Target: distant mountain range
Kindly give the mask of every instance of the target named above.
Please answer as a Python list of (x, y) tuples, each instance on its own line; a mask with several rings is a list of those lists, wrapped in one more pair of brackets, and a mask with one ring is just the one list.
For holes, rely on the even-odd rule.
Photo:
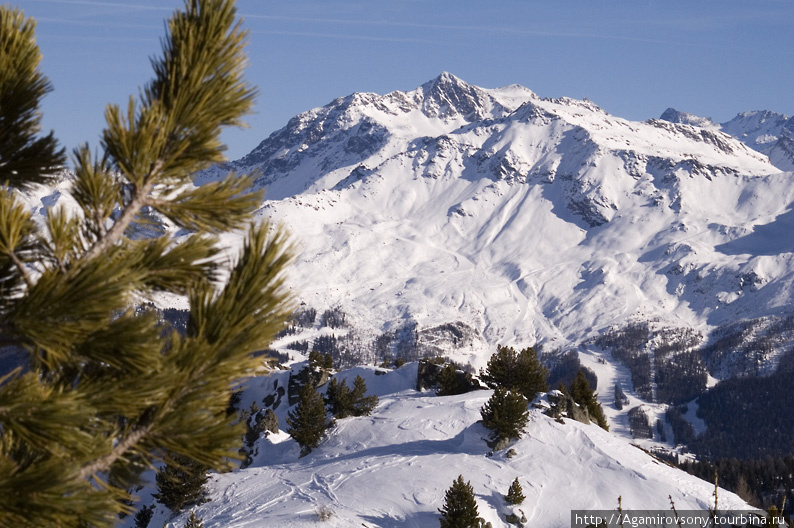
[[(793, 123), (788, 117), (767, 112), (745, 113), (722, 125), (672, 110), (645, 122), (633, 122), (610, 115), (590, 100), (544, 99), (519, 85), (483, 90), (446, 72), (413, 91), (386, 94), (356, 93), (294, 117), (244, 158), (198, 175), (197, 184), (218, 177), (229, 169), (257, 174), (256, 184), (268, 193), (261, 212), (288, 225), (302, 249), (292, 276), (295, 290), (302, 302), (320, 309), (339, 307), (355, 322), (374, 333), (460, 322), (473, 330), (466, 349), (450, 345), (446, 351), (477, 366), (495, 343), (543, 344), (552, 348), (578, 345), (612, 327), (635, 321), (695, 329), (706, 342), (714, 329), (739, 321), (789, 316), (794, 296), (793, 176), (773, 164), (763, 148), (776, 153), (784, 147)], [(766, 369), (774, 369), (784, 351), (777, 348), (765, 357)], [(714, 372), (733, 368), (721, 363)]]

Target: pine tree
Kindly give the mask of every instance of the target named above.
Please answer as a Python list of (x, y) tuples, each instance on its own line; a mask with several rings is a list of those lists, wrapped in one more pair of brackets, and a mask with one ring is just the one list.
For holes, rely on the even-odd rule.
[(376, 395), (366, 396), (367, 389), (365, 380), (360, 375), (355, 378), (352, 390), (348, 388), (346, 381), (344, 378), (340, 384), (335, 377), (331, 379), (326, 390), (325, 403), (335, 418), (340, 419), (346, 418), (352, 416), (368, 416), (376, 406), (379, 400)]
[(444, 505), (439, 511), (441, 514), (440, 524), (441, 528), (478, 528), (480, 525), (480, 519), (473, 489), (469, 482), (464, 482), (462, 475), (460, 475), (446, 492)]
[(286, 421), (289, 426), (287, 431), (299, 444), (302, 448), (302, 456), (306, 455), (319, 445), (327, 427), (325, 406), (322, 397), (311, 384), (307, 383), (302, 388), (299, 397), (299, 401), (296, 408), (290, 412)]
[[(245, 444), (249, 450), (253, 448), (256, 442), (267, 429), (265, 419), (266, 414), (259, 410), (255, 400), (251, 405), (247, 418), (245, 420), (247, 426), (247, 430), (245, 436)], [(267, 410), (273, 412), (270, 408)]]
[(520, 437), (528, 421), (529, 417), (527, 400), (520, 394), (498, 387), (480, 411), (483, 425), (492, 431), (492, 439), (495, 443), (500, 440), (515, 439)]
[(582, 407), (587, 409), (590, 416), (599, 426), (608, 431), (609, 427), (602, 409), (601, 405), (597, 400), (594, 390), (591, 388), (583, 370), (580, 369), (571, 385), (570, 394), (574, 401)]
[(184, 526), (184, 528), (204, 528), (203, 520), (195, 515), (195, 512), (191, 511), (190, 517), (189, 517)]
[(148, 506), (142, 506), (139, 511), (135, 515), (134, 520), (135, 524), (135, 528), (148, 528), (148, 526), (154, 513), (154, 505), (150, 505)]
[[(244, 246), (235, 260), (221, 254), (218, 234), (246, 227), (263, 194), (250, 191), (252, 178), (234, 176), (193, 188), (192, 174), (223, 160), (222, 128), (239, 125), (251, 109), (255, 90), (243, 79), (246, 34), (237, 19), (233, 0), (186, 0), (184, 8), (170, 17), (161, 55), (152, 59), (154, 76), (125, 107), (108, 106), (100, 153), (96, 160), (87, 144), (74, 152), (75, 171), (71, 194), (80, 211), (75, 215), (62, 208), (50, 209), (43, 224), (36, 223), (21, 197), (32, 185), (52, 181), (64, 158), (51, 134), (40, 139), (39, 101), (50, 85), (38, 69), (39, 53), (33, 34), (34, 23), (18, 11), (0, 6), (0, 297), (0, 344), (27, 352), (28, 368), (15, 370), (0, 378), (0, 527), (83, 526), (106, 528), (116, 525), (117, 513), (133, 511), (126, 503), (128, 484), (169, 451), (216, 470), (231, 468), (245, 427), (225, 412), (231, 391), (262, 364), (252, 353), (267, 348), (293, 308), (281, 276), (292, 254), (284, 232), (265, 224), (248, 228)], [(186, 335), (164, 326), (150, 310), (136, 310), (134, 305), (161, 292), (185, 295), (191, 307)], [(130, 230), (154, 214), (189, 233), (177, 243), (171, 235), (132, 240)]]
[(379, 402), (379, 398), (375, 395), (366, 396), (367, 388), (364, 378), (359, 375), (358, 374), (354, 380), (353, 388), (351, 392), (351, 397), (353, 404), (353, 416), (369, 416)]
[(455, 368), (452, 364), (447, 363), (441, 370), (438, 376), (438, 388), (437, 395), (444, 396), (461, 394), (463, 390)]
[(519, 505), (524, 501), (525, 497), (521, 486), (519, 481), (517, 477), (516, 477), (512, 484), (511, 484), (505, 497), (506, 502), (512, 505)]
[(331, 378), (326, 389), (326, 394), (324, 400), (334, 418), (342, 419), (352, 414), (352, 396), (344, 378), (341, 383), (335, 378)]
[(205, 502), (207, 494), (206, 485), (209, 478), (207, 467), (179, 454), (172, 454), (166, 461), (165, 465), (157, 472), (156, 481), (158, 492), (152, 496), (175, 513), (179, 513), (186, 507), (197, 505)]
[(498, 346), (496, 351), (489, 360), (485, 370), (481, 376), (482, 380), (492, 388), (500, 387), (521, 393), (528, 401), (532, 401), (539, 392), (544, 392), (548, 390), (546, 380), (548, 376), (548, 370), (542, 366), (534, 349), (529, 347), (517, 352), (511, 347)]

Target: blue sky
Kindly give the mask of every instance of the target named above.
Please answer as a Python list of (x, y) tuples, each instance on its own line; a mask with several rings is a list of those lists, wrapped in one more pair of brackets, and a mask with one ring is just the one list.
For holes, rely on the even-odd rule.
[[(587, 97), (614, 115), (638, 121), (658, 116), (669, 106), (725, 122), (740, 111), (763, 109), (794, 115), (794, 0), (490, 0), (418, 0), (304, 1), (238, 0), (238, 9), (250, 31), (248, 79), (260, 89), (255, 114), (247, 119), (251, 128), (224, 133), (230, 159), (242, 157), (295, 114), (357, 91), (387, 92), (412, 89), (447, 70), (469, 83), (488, 88), (518, 83), (545, 97)], [(83, 141), (97, 147), (106, 103), (122, 103), (151, 77), (149, 58), (159, 53), (165, 18), (183, 3), (179, 0), (10, 0), (38, 21), (38, 42), (44, 56), (42, 67), (56, 88), (43, 102), (44, 123), (70, 149)]]

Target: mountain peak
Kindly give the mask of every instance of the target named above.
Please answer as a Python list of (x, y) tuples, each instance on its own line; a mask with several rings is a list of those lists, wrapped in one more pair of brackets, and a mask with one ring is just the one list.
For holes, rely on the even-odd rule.
[(502, 110), (502, 105), (497, 102), (483, 89), (468, 84), (449, 72), (442, 72), (439, 76), (424, 84), (419, 89), (423, 98), (421, 107), (423, 113), (429, 117), (436, 117), (447, 119), (459, 116), (468, 122), (471, 122), (482, 119), (495, 108)]
[(435, 79), (429, 81), (435, 85), (444, 85), (448, 84), (465, 86), (469, 86), (467, 83), (458, 77), (451, 73), (446, 71), (442, 71)]
[(714, 124), (711, 118), (698, 116), (690, 113), (680, 111), (671, 107), (667, 108), (661, 115), (659, 119), (673, 123), (683, 124), (701, 127), (706, 127), (714, 125)]

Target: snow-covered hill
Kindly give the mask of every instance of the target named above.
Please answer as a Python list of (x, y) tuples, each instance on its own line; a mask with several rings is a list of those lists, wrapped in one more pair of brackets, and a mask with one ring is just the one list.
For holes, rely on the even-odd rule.
[[(340, 527), (421, 528), (438, 525), (438, 510), (443, 504), (445, 491), (460, 473), (473, 486), (481, 516), (498, 528), (510, 526), (503, 520), (512, 510), (502, 499), (511, 483), (518, 476), (526, 499), (520, 508), (528, 519), (527, 526), (569, 527), (571, 509), (616, 509), (619, 496), (625, 509), (669, 509), (671, 495), (678, 510), (704, 510), (713, 505), (713, 485), (661, 462), (626, 441), (597, 427), (565, 419), (560, 423), (533, 408), (526, 435), (512, 446), (512, 457), (504, 450), (491, 455), (485, 441), (489, 432), (478, 423), (480, 410), (492, 391), (477, 391), (457, 396), (442, 397), (416, 390), (417, 363), (412, 363), (396, 370), (386, 371), (360, 367), (336, 375), (351, 382), (357, 374), (365, 378), (370, 392), (380, 396), (380, 403), (372, 416), (339, 420), (316, 450), (301, 459), (299, 446), (283, 431), (288, 407), (285, 397), (276, 407), (282, 433), (258, 440), (253, 464), (245, 469), (212, 477), (210, 502), (194, 509), (207, 528), (251, 528), (317, 526), (320, 511), (330, 512), (330, 519), (320, 525)], [(288, 370), (266, 378), (257, 378), (242, 397), (241, 408), (256, 400), (261, 409), (265, 396), (288, 384)], [(175, 518), (161, 505), (149, 526), (183, 526), (186, 515)], [(719, 508), (747, 510), (748, 506), (733, 494), (720, 489)]]
[(231, 169), (243, 172), (258, 171), (257, 184), (268, 192), (261, 214), (287, 224), (302, 250), (293, 274), (294, 290), (303, 302), (320, 309), (339, 305), (356, 323), (380, 332), (416, 323), (418, 329), (460, 321), (479, 334), (467, 350), (449, 350), (474, 363), (496, 343), (525, 345), (543, 341), (554, 346), (578, 342), (610, 326), (638, 318), (704, 331), (740, 319), (787, 313), (792, 309), (794, 261), (791, 173), (783, 173), (763, 155), (719, 130), (659, 120), (632, 122), (610, 115), (589, 100), (542, 99), (521, 86), (482, 90), (446, 73), (411, 92), (354, 94), (297, 116), (243, 159), (200, 175), (198, 184)]

